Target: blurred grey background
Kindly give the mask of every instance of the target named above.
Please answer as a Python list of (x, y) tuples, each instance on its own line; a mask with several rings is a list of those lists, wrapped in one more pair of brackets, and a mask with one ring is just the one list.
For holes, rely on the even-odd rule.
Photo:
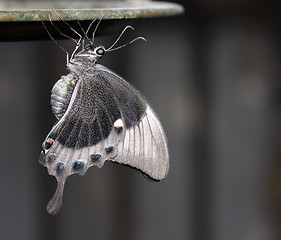
[[(72, 240), (76, 239), (157, 240), (183, 239), (204, 240), (281, 240), (281, 134), (280, 29), (280, 10), (275, 1), (222, 1), (192, 0), (178, 2), (186, 7), (186, 15), (174, 18), (142, 20), (134, 22), (135, 32), (125, 34), (124, 42), (137, 35), (146, 36), (148, 43), (139, 42), (105, 56), (101, 63), (121, 75), (139, 89), (148, 98), (162, 122), (168, 137), (171, 163), (168, 178), (162, 182), (150, 182), (131, 169), (107, 162), (102, 169), (92, 168), (82, 177), (74, 175), (69, 178), (66, 185), (63, 209), (57, 216), (49, 216), (44, 209), (55, 190), (56, 182), (38, 162), (42, 142), (55, 121), (49, 104), (51, 87), (66, 72), (66, 55), (51, 41), (13, 42), (0, 42), (0, 126), (1, 132), (0, 143), (1, 155), (0, 182), (0, 240)], [(118, 32), (108, 36), (97, 38), (98, 43), (108, 46), (117, 38)], [(75, 46), (69, 41), (58, 41), (61, 45), (70, 50)]]

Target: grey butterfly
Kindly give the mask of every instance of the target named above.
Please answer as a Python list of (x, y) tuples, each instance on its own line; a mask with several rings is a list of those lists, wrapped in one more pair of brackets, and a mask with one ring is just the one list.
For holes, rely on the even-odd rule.
[[(47, 167), (49, 174), (56, 177), (58, 184), (54, 195), (47, 205), (48, 214), (57, 214), (62, 205), (63, 190), (67, 177), (76, 173), (84, 175), (90, 166), (102, 167), (107, 160), (130, 166), (137, 169), (154, 180), (162, 180), (167, 176), (169, 165), (169, 157), (165, 132), (155, 112), (141, 93), (121, 77), (98, 62), (108, 52), (121, 48), (127, 44), (114, 48), (114, 47), (126, 29), (133, 27), (129, 26), (126, 27), (112, 46), (107, 49), (103, 46), (94, 47), (94, 31), (92, 41), (87, 36), (90, 26), (84, 36), (79, 38), (76, 48), (67, 63), (69, 74), (61, 77), (54, 86), (51, 92), (51, 103), (52, 111), (58, 121), (52, 128), (43, 142), (39, 162)], [(83, 44), (86, 39), (91, 42), (87, 45)], [(139, 37), (128, 43), (144, 38)], [(44, 25), (49, 35), (51, 34)]]

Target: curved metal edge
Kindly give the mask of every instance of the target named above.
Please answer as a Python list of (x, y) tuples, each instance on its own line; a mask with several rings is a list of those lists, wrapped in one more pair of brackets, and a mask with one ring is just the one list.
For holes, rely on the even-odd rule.
[(9, 22), (14, 21), (18, 22), (33, 21), (49, 21), (49, 13), (53, 21), (60, 20), (56, 12), (57, 12), (62, 19), (67, 20), (89, 20), (101, 18), (105, 19), (127, 19), (146, 18), (165, 17), (179, 15), (183, 13), (184, 9), (181, 5), (173, 3), (159, 2), (150, 2), (141, 6), (131, 6), (119, 8), (76, 9), (35, 9), (20, 10), (0, 11), (0, 22)]

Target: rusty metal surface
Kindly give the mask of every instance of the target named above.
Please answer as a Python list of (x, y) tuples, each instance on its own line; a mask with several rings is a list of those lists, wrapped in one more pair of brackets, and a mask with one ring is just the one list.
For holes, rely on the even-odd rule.
[[(110, 24), (104, 24), (104, 31), (99, 32), (99, 34), (103, 34), (106, 32), (110, 32), (112, 26), (117, 26), (120, 22), (125, 23), (136, 19), (174, 16), (183, 13), (184, 10), (182, 6), (177, 4), (165, 2), (139, 1), (74, 1), (40, 2), (23, 2), (17, 1), (9, 2), (0, 2), (0, 41), (7, 41), (30, 40), (43, 39), (47, 38), (46, 33), (43, 29), (41, 21), (49, 22), (49, 14), (53, 21), (57, 21), (60, 25), (58, 15), (63, 19), (67, 21), (74, 21), (81, 20), (82, 24), (101, 17)], [(66, 27), (62, 24), (62, 28), (67, 31)]]

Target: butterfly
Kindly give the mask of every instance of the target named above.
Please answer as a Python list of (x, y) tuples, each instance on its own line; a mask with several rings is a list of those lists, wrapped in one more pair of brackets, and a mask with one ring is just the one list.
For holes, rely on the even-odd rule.
[[(158, 181), (164, 179), (167, 175), (169, 167), (169, 156), (166, 136), (162, 126), (156, 114), (144, 96), (134, 87), (117, 74), (99, 63), (103, 56), (107, 53), (121, 48), (128, 44), (140, 39), (146, 39), (139, 37), (124, 45), (115, 47), (125, 30), (132, 27), (126, 26), (115, 42), (108, 48), (94, 45), (94, 36), (100, 20), (94, 30), (92, 41), (88, 36), (88, 32), (94, 20), (85, 32), (83, 37), (71, 27), (67, 25), (80, 36), (75, 49), (67, 63), (69, 73), (57, 81), (51, 91), (51, 109), (57, 120), (42, 144), (43, 149), (40, 154), (39, 162), (47, 168), (49, 174), (56, 177), (58, 184), (54, 195), (47, 205), (47, 212), (53, 215), (58, 213), (62, 206), (63, 192), (66, 179), (73, 174), (84, 175), (91, 166), (102, 167), (107, 160), (133, 167), (154, 180)], [(57, 43), (53, 38), (43, 22), (42, 22), (50, 37)], [(85, 47), (85, 40), (91, 42)]]

